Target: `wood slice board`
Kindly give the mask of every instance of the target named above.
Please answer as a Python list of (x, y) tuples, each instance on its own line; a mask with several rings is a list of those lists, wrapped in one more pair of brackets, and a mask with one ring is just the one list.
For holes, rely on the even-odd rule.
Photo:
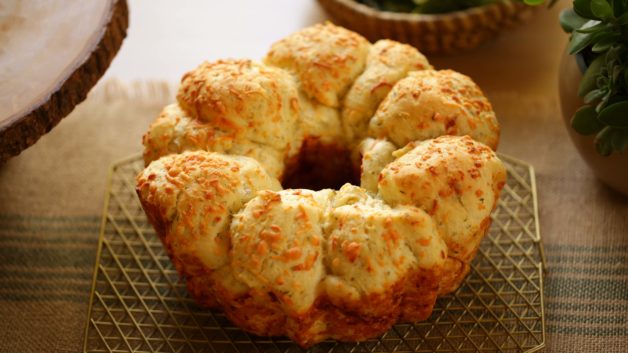
[(75, 106), (85, 99), (89, 91), (104, 73), (120, 48), (128, 26), (128, 11), (126, 0), (40, 0), (28, 1), (11, 0), (0, 3), (0, 164), (33, 144), (73, 110)]

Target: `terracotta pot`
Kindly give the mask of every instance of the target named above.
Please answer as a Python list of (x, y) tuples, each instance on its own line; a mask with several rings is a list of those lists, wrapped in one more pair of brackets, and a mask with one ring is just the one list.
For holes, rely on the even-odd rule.
[(582, 98), (578, 96), (577, 91), (585, 68), (583, 59), (579, 64), (576, 56), (570, 55), (565, 51), (561, 61), (559, 76), (559, 88), (562, 113), (566, 127), (573, 142), (582, 157), (600, 180), (613, 189), (622, 193), (628, 196), (628, 153), (614, 153), (607, 157), (603, 157), (595, 151), (594, 136), (583, 136), (577, 133), (571, 126), (570, 121), (575, 112), (584, 104)]

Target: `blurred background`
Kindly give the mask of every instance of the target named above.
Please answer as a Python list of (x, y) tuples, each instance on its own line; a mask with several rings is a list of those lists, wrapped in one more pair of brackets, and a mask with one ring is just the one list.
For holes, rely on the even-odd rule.
[[(129, 0), (130, 25), (127, 39), (104, 78), (117, 78), (125, 81), (162, 79), (171, 82), (178, 82), (183, 73), (194, 68), (204, 60), (214, 60), (222, 58), (261, 58), (275, 41), (301, 28), (330, 19), (315, 0), (276, 0), (269, 2), (242, 0), (218, 2), (186, 0), (180, 1), (174, 7), (168, 0), (142, 1)], [(463, 72), (477, 81), (484, 90), (490, 92), (501, 87), (523, 91), (556, 94), (558, 69), (559, 61), (568, 39), (560, 27), (558, 17), (560, 10), (572, 4), (569, 0), (562, 0), (550, 9), (540, 5), (523, 23), (504, 30), (498, 37), (483, 44), (479, 48), (447, 55), (428, 56), (437, 68), (450, 68)]]

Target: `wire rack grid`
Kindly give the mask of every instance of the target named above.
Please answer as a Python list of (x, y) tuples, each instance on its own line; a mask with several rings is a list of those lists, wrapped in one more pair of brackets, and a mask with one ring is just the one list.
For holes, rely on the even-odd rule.
[[(243, 332), (228, 321), (222, 313), (200, 309), (194, 304), (147, 219), (136, 196), (134, 176), (144, 167), (140, 156), (134, 156), (112, 165), (107, 190), (84, 342), (84, 352), (126, 352), (295, 353), (305, 351), (287, 338), (257, 337)], [(472, 271), (458, 290), (438, 300), (429, 321), (408, 324), (399, 324), (380, 337), (357, 343), (323, 342), (309, 349), (308, 353), (440, 352), (536, 352), (545, 346), (545, 332), (543, 298), (543, 275), (545, 263), (538, 224), (538, 213), (534, 170), (529, 164), (500, 154), (508, 169), (508, 180), (492, 217), (493, 223), (472, 264)]]

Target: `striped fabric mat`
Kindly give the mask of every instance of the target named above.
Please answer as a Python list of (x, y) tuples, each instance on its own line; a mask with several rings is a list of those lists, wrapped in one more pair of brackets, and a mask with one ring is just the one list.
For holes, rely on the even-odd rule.
[(98, 217), (27, 217), (2, 214), (0, 218), (0, 274), (0, 299), (8, 301), (63, 301), (73, 303), (84, 303), (90, 288), (100, 222)]

